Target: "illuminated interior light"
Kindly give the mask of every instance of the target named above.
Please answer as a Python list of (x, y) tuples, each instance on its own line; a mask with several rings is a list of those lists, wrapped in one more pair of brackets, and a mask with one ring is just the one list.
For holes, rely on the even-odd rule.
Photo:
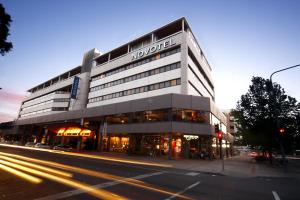
[(82, 183), (81, 182), (65, 178), (60, 177), (30, 168), (17, 164), (8, 162), (0, 159), (0, 163), (4, 164), (4, 165), (8, 166), (37, 175), (38, 176), (43, 177), (50, 180), (75, 188), (84, 190), (90, 194), (96, 197), (101, 199), (114, 200), (124, 200), (128, 198), (122, 197), (120, 196), (104, 190), (102, 189), (96, 189), (89, 185)]
[(25, 173), (9, 167), (4, 165), (0, 164), (0, 169), (1, 169), (10, 173), (17, 176), (30, 182), (36, 184), (38, 184), (42, 182), (42, 179), (29, 175)]
[(74, 176), (70, 173), (65, 172), (58, 170), (53, 169), (51, 168), (38, 165), (30, 163), (23, 161), (17, 160), (13, 158), (5, 157), (7, 156), (0, 156), (0, 158), (8, 161), (22, 165), (25, 165), (26, 166), (35, 168), (41, 170), (55, 174), (67, 177), (71, 177)]

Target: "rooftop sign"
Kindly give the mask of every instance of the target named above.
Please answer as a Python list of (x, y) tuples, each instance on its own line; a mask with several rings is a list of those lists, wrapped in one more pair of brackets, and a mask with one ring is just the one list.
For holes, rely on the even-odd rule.
[(147, 47), (132, 54), (132, 60), (138, 59), (148, 55), (156, 52), (170, 47), (176, 44), (176, 42), (172, 39), (174, 38), (169, 38), (166, 40), (162, 41), (158, 43)]

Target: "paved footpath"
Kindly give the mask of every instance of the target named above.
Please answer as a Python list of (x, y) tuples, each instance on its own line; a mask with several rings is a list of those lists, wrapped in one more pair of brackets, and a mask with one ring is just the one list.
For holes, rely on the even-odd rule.
[(148, 157), (140, 156), (128, 156), (127, 154), (110, 152), (94, 152), (87, 154), (98, 155), (104, 157), (111, 157), (128, 160), (137, 161), (145, 161), (158, 164), (169, 166), (172, 168), (182, 169), (187, 170), (208, 173), (214, 173), (237, 177), (296, 177), (294, 176), (300, 177), (300, 160), (297, 160), (297, 165), (295, 166), (293, 161), (293, 166), (288, 167), (285, 171), (282, 167), (275, 163), (272, 167), (268, 162), (258, 163), (251, 157), (247, 153), (243, 153), (240, 155), (224, 159), (224, 172), (222, 169), (222, 160), (218, 159), (210, 161), (209, 160), (187, 159), (173, 160), (169, 160), (165, 157), (152, 158)]

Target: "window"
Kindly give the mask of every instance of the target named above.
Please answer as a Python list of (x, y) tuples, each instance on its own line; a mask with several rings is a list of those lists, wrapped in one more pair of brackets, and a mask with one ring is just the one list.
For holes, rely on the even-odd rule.
[(165, 87), (165, 83), (163, 82), (159, 84), (159, 87), (160, 89)]
[(171, 80), (171, 86), (176, 86), (176, 80)]
[(165, 82), (165, 87), (170, 87), (170, 81), (166, 81), (168, 82)]

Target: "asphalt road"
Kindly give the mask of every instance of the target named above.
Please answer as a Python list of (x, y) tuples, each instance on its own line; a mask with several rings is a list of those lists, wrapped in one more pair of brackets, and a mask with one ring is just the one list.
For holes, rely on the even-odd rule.
[[(111, 161), (57, 154), (46, 152), (21, 149), (0, 146), (0, 200), (25, 200), (36, 199), (43, 200), (66, 199), (78, 199), (82, 200), (97, 199), (126, 199), (149, 200), (160, 199), (164, 200), (169, 199), (197, 199), (201, 200), (214, 199), (226, 199), (231, 200), (236, 199), (243, 200), (252, 199), (275, 200), (300, 199), (300, 192), (299, 188), (300, 182), (299, 178), (242, 178), (211, 174), (175, 169), (166, 168), (158, 166), (150, 166), (131, 163), (123, 163)], [(15, 174), (16, 171), (30, 175), (30, 177), (21, 177)]]

